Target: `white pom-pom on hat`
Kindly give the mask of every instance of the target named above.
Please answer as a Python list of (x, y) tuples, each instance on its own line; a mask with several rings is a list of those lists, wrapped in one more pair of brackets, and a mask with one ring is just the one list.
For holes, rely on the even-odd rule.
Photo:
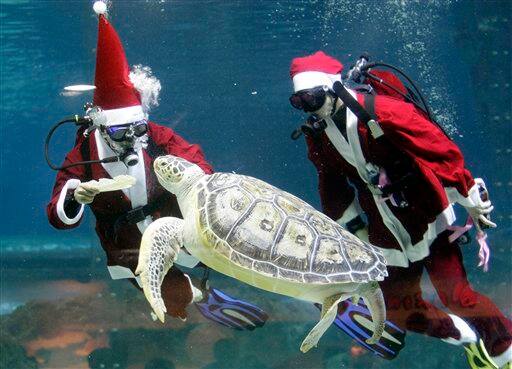
[(95, 1), (93, 5), (93, 9), (97, 15), (99, 15), (106, 14), (107, 10), (107, 4), (103, 1)]

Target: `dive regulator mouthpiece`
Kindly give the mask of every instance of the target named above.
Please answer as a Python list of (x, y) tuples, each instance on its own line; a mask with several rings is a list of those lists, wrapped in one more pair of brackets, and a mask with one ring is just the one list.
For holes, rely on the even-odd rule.
[(133, 166), (137, 165), (139, 160), (138, 157), (137, 153), (132, 149), (128, 149), (124, 154), (120, 156), (121, 161), (128, 167), (129, 166)]
[(347, 79), (352, 80), (357, 83), (362, 83), (362, 79), (363, 75), (362, 74), (363, 70), (365, 70), (370, 58), (368, 53), (363, 53), (356, 62), (355, 64), (350, 70), (347, 75)]

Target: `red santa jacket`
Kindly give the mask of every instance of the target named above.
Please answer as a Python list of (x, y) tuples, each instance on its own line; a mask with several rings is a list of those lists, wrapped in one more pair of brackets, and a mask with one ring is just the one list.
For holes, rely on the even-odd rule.
[[(153, 159), (145, 149), (139, 149), (139, 162), (136, 166), (128, 168), (121, 163), (94, 164), (90, 167), (92, 178), (88, 178), (85, 166), (72, 167), (58, 172), (51, 199), (47, 207), (48, 219), (53, 226), (59, 229), (77, 228), (82, 218), (84, 206), (80, 206), (78, 212), (67, 213), (66, 208), (73, 191), (80, 183), (94, 179), (109, 178), (122, 174), (132, 174), (137, 180), (136, 184), (128, 190), (100, 193), (95, 198), (90, 207), (96, 219), (96, 232), (107, 255), (107, 266), (114, 279), (132, 277), (138, 261), (138, 253), (142, 232), (153, 220), (162, 216), (182, 217), (175, 196), (164, 189), (159, 183), (152, 169)], [(148, 134), (162, 152), (179, 156), (199, 165), (207, 173), (212, 173), (212, 168), (206, 161), (199, 146), (190, 144), (170, 129), (150, 122)], [(63, 165), (83, 161), (81, 145), (87, 143), (91, 160), (108, 157), (114, 154), (97, 131), (86, 141), (79, 138), (76, 145), (67, 155)], [(116, 221), (121, 215), (134, 208), (156, 202), (151, 216), (136, 224), (122, 224), (115, 227)], [(191, 289), (182, 273), (174, 267), (165, 283), (173, 282), (186, 288), (184, 300), (188, 300), (180, 309), (191, 301)], [(173, 307), (166, 306), (172, 311)]]
[[(429, 254), (429, 247), (436, 237), (455, 221), (455, 216), (451, 203), (458, 202), (467, 207), (476, 206), (478, 190), (470, 173), (464, 166), (463, 156), (458, 148), (442, 131), (411, 104), (386, 96), (376, 96), (375, 101), (375, 114), (384, 133), (384, 139), (375, 139), (365, 125), (348, 109), (346, 115), (346, 132), (340, 132), (330, 117), (327, 121), (327, 128), (318, 139), (307, 138), (308, 156), (317, 168), (319, 179), (319, 190), (323, 211), (332, 218), (342, 223), (346, 223), (364, 211), (368, 218), (370, 242), (381, 248), (390, 265), (407, 266), (409, 262), (420, 260)], [(371, 181), (382, 169), (392, 178), (408, 174), (407, 186), (401, 190), (409, 205), (404, 208), (394, 206)], [(364, 96), (352, 93), (363, 105)]]

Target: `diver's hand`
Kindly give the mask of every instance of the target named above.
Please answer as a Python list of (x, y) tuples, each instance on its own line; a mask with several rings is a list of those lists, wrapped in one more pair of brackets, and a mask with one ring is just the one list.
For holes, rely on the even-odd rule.
[(74, 197), (76, 201), (80, 204), (89, 204), (93, 202), (95, 196), (100, 192), (97, 186), (97, 181), (91, 181), (82, 183), (75, 189), (74, 193)]
[(482, 227), (487, 228), (494, 228), (498, 226), (493, 222), (485, 216), (490, 214), (494, 208), (490, 200), (487, 201), (481, 201), (474, 207), (466, 207), (467, 212), (473, 220), (474, 225), (478, 231), (482, 231)]
[(479, 178), (475, 178), (474, 180), (479, 192), (477, 196), (472, 196), (473, 201), (477, 204), (472, 207), (466, 207), (467, 212), (473, 220), (473, 222), (478, 231), (482, 232), (482, 228), (494, 228), (498, 225), (491, 221), (489, 215), (494, 208), (491, 202), (483, 179)]
[(355, 232), (355, 236), (359, 238), (361, 240), (365, 242), (369, 243), (369, 236), (368, 227), (366, 226), (360, 229)]

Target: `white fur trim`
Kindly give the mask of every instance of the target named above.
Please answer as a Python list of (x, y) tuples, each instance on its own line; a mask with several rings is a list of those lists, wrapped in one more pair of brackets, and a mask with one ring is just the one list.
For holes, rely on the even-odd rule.
[(123, 266), (117, 265), (113, 265), (111, 266), (107, 266), (107, 268), (112, 279), (116, 280), (119, 279), (125, 279), (134, 278), (140, 288), (143, 288), (142, 282), (140, 276), (135, 276), (133, 272), (128, 268)]
[[(354, 156), (353, 150), (350, 144), (347, 140), (339, 130), (333, 120), (329, 117), (324, 119), (327, 124), (327, 126), (325, 130), (326, 134), (331, 142), (347, 162), (356, 168), (356, 164)], [(347, 127), (348, 125), (348, 118), (355, 120), (352, 124), (357, 124), (357, 118), (352, 113), (352, 117), (347, 116)]]
[(64, 205), (66, 197), (68, 190), (74, 190), (80, 185), (81, 181), (77, 179), (69, 179), (63, 187), (59, 196), (57, 203), (56, 211), (59, 218), (64, 224), (69, 225), (73, 225), (79, 221), (83, 213), (84, 209), (84, 205), (81, 205), (80, 209), (77, 215), (73, 218), (69, 218), (65, 212)]
[(352, 202), (347, 208), (344, 212), (341, 218), (339, 218), (336, 222), (342, 225), (346, 224), (347, 223), (355, 218), (359, 215), (362, 214), (362, 210), (359, 204), (356, 196)]
[(467, 343), (472, 343), (477, 342), (477, 338), (476, 334), (466, 322), (457, 316), (452, 314), (448, 314), (454, 324), (455, 328), (459, 331), (460, 335), (459, 339), (452, 338), (450, 337), (442, 339), (442, 341), (446, 342), (453, 345), (461, 345)]
[(467, 197), (462, 196), (455, 188), (449, 187), (445, 189), (448, 197), (449, 201), (453, 203), (456, 202), (460, 204), (465, 207), (470, 208), (477, 206), (481, 202), (478, 185), (476, 183), (469, 189)]
[(430, 250), (429, 249), (431, 244), (432, 244), (439, 234), (446, 230), (448, 226), (454, 223), (456, 219), (455, 213), (452, 206), (450, 205), (440, 213), (433, 222), (429, 223), (426, 231), (423, 236), (421, 241), (413, 245), (409, 243), (405, 245), (406, 254), (411, 262), (415, 262), (424, 258), (429, 255)]
[(107, 266), (107, 268), (112, 279), (116, 280), (117, 279), (137, 278), (132, 271), (128, 268), (123, 266), (117, 265), (113, 265), (111, 266)]
[(302, 90), (309, 89), (314, 87), (326, 85), (331, 89), (335, 81), (341, 81), (341, 74), (329, 74), (317, 71), (309, 71), (307, 72), (302, 72), (295, 75), (292, 79), (294, 87), (294, 91), (297, 92)]
[(142, 120), (146, 118), (141, 105), (137, 105), (130, 107), (106, 110), (103, 110), (102, 114), (103, 113), (106, 119), (105, 126), (117, 125), (130, 123)]
[(491, 355), (491, 358), (498, 367), (501, 368), (505, 366), (508, 362), (512, 362), (512, 345), (511, 344), (502, 354), (492, 357)]
[(187, 278), (190, 285), (191, 291), (192, 289), (192, 299), (191, 303), (194, 302), (198, 302), (202, 300), (203, 298), (203, 294), (201, 290), (195, 286), (189, 275), (184, 273), (184, 276)]
[(178, 255), (177, 259), (174, 263), (188, 268), (192, 268), (199, 264), (199, 260), (197, 259), (193, 256), (188, 253), (182, 248), (179, 252)]

